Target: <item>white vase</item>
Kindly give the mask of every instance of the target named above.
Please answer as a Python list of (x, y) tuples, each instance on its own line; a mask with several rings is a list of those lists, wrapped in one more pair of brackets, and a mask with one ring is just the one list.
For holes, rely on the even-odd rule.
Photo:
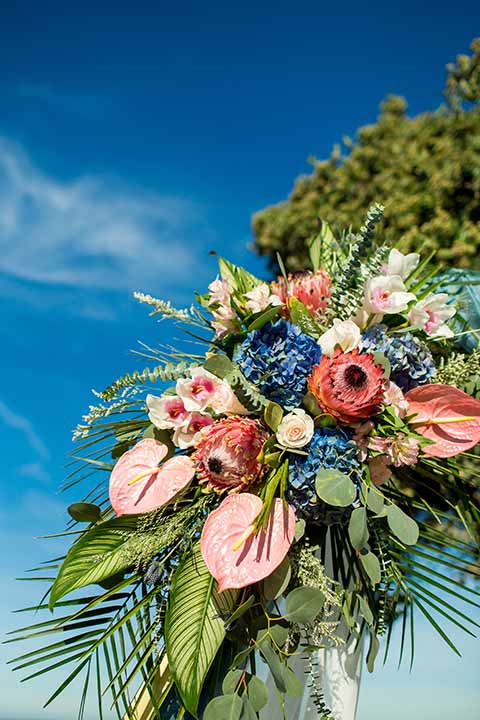
[[(302, 697), (285, 696), (284, 715), (287, 720), (318, 720), (319, 716), (314, 703), (315, 696), (312, 692), (312, 678), (310, 673), (311, 661), (313, 668), (315, 685), (322, 690), (325, 705), (330, 709), (333, 720), (355, 720), (358, 701), (363, 654), (363, 641), (358, 644), (356, 638), (352, 637), (349, 641), (334, 648), (322, 649), (310, 655), (297, 655), (289, 661), (289, 665), (299, 678), (305, 678), (305, 688)], [(280, 720), (283, 716), (278, 694), (272, 677), (268, 674), (267, 683), (270, 693), (270, 699), (260, 716), (262, 720)]]

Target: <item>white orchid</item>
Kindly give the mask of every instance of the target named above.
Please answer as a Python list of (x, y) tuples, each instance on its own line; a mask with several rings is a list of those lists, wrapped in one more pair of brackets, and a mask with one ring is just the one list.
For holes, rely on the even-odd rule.
[(410, 302), (417, 298), (413, 293), (407, 291), (403, 281), (400, 275), (383, 275), (368, 279), (365, 284), (364, 299), (364, 309), (371, 314), (382, 316), (385, 314), (394, 314), (402, 312), (406, 310)]
[(320, 336), (319, 341), (320, 346), (324, 355), (329, 356), (333, 355), (334, 351), (337, 346), (344, 352), (348, 352), (358, 347), (361, 341), (361, 334), (360, 329), (356, 323), (352, 320), (348, 320), (342, 321), (337, 318), (333, 320), (333, 327), (328, 330)]
[(417, 302), (412, 308), (409, 313), (408, 318), (412, 326), (421, 329), (430, 336), (441, 337), (452, 337), (453, 333), (446, 323), (456, 312), (455, 308), (447, 302), (449, 295), (446, 293), (429, 293), (425, 298)]
[(394, 248), (390, 251), (386, 268), (386, 275), (399, 275), (404, 281), (412, 273), (419, 264), (420, 256), (418, 253), (410, 253), (406, 255)]
[(245, 294), (245, 298), (247, 298), (247, 302), (245, 304), (245, 308), (252, 313), (258, 313), (270, 306), (278, 306), (283, 304), (280, 298), (271, 292), (270, 286), (266, 283), (261, 283)]

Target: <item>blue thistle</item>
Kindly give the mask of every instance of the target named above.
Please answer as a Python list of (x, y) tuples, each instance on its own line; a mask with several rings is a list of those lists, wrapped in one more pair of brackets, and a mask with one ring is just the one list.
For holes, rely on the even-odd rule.
[(264, 396), (288, 409), (299, 406), (307, 390), (307, 380), (314, 366), (320, 361), (322, 353), (319, 345), (315, 340), (301, 331), (299, 327), (285, 320), (281, 319), (274, 324), (268, 323), (258, 330), (252, 331), (237, 348), (233, 358), (247, 379), (256, 386)]
[(360, 484), (362, 466), (358, 456), (358, 447), (353, 439), (351, 430), (336, 427), (316, 428), (311, 442), (301, 450), (307, 451), (308, 456), (290, 453), (289, 458), (289, 476), (287, 484), (287, 500), (296, 510), (298, 515), (308, 521), (317, 523), (326, 522), (330, 524), (341, 520), (345, 514), (349, 514), (350, 508), (334, 508), (320, 500), (316, 494), (315, 485), (316, 477), (320, 469), (335, 469), (349, 476), (356, 485)]
[(408, 332), (400, 334), (387, 335), (387, 329), (385, 325), (377, 325), (364, 332), (362, 341), (361, 350), (374, 352), (379, 351), (383, 353), (390, 363), (391, 367), (390, 379), (394, 382), (405, 392), (417, 386), (429, 383), (436, 374), (436, 370), (433, 358), (427, 346), (412, 334)]

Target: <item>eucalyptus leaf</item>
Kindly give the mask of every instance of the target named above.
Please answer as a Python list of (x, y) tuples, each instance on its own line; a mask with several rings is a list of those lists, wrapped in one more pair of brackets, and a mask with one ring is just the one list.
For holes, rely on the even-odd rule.
[(271, 642), (268, 638), (260, 644), (260, 653), (268, 665), (276, 686), (280, 692), (286, 692), (286, 687), (283, 672), (283, 666), (278, 656), (272, 646)]
[(245, 693), (242, 697), (242, 710), (240, 720), (257, 720), (257, 715), (255, 710), (250, 700)]
[(283, 665), (282, 668), (285, 685), (287, 694), (294, 696), (301, 696), (304, 691), (304, 684), (298, 677), (293, 670), (286, 665)]
[(216, 354), (211, 356), (203, 363), (203, 367), (209, 372), (222, 379), (234, 370), (235, 365), (225, 354)]
[(81, 502), (71, 504), (68, 508), (69, 515), (75, 520), (79, 522), (97, 522), (101, 517), (101, 508), (93, 503)]
[(369, 649), (367, 655), (366, 662), (369, 673), (373, 673), (375, 660), (379, 651), (380, 643), (378, 639), (373, 631), (371, 631), (370, 636), (370, 640)]
[(254, 649), (253, 644), (236, 654), (232, 662), (230, 667), (233, 669), (242, 666), (245, 662), (248, 657)]
[(360, 554), (360, 560), (363, 566), (373, 585), (380, 583), (381, 577), (381, 572), (380, 563), (377, 557), (372, 552), (368, 552), (364, 554)]
[(269, 698), (268, 686), (257, 676), (253, 675), (249, 680), (247, 688), (248, 698), (255, 712), (259, 712), (267, 703)]
[(268, 401), (264, 411), (264, 418), (265, 422), (272, 431), (275, 433), (282, 420), (283, 416), (283, 411), (282, 407), (278, 404), (272, 401)]
[(306, 523), (304, 519), (302, 518), (301, 518), (296, 521), (295, 526), (295, 542), (298, 542), (303, 536), (305, 532), (306, 527)]
[(271, 625), (270, 630), (270, 634), (274, 641), (278, 647), (283, 647), (288, 637), (289, 633), (289, 629), (278, 624), (274, 624), (276, 625)]
[(330, 505), (343, 507), (351, 505), (356, 496), (356, 487), (350, 478), (346, 475), (335, 469), (321, 469), (317, 474), (315, 486), (317, 494), (323, 501)]
[(384, 498), (383, 494), (379, 491), (373, 488), (369, 488), (367, 498), (367, 505), (370, 510), (376, 514), (381, 513), (384, 505)]
[(354, 509), (350, 517), (348, 528), (349, 537), (351, 543), (354, 548), (360, 550), (366, 545), (369, 535), (367, 524), (367, 513), (365, 507), (360, 507), (355, 509)]
[(276, 569), (275, 569), (271, 575), (264, 579), (263, 583), (264, 593), (267, 600), (274, 600), (282, 595), (287, 587), (291, 577), (291, 566), (287, 555)]
[(286, 597), (285, 610), (285, 615), (290, 621), (298, 623), (306, 623), (310, 622), (319, 614), (323, 607), (324, 601), (324, 596), (322, 592), (316, 588), (306, 587), (298, 587), (291, 591)]
[(419, 528), (415, 520), (402, 511), (396, 504), (390, 504), (387, 510), (387, 520), (391, 531), (400, 541), (407, 545), (414, 545), (417, 543), (419, 536)]
[(232, 694), (234, 693), (241, 678), (243, 674), (243, 671), (239, 669), (231, 670), (225, 675), (222, 684), (222, 692), (225, 694)]
[(206, 707), (203, 716), (203, 720), (240, 720), (243, 704), (241, 698), (236, 694), (229, 694), (213, 698)]
[(368, 625), (372, 625), (374, 621), (373, 614), (365, 598), (361, 595), (359, 595), (358, 598), (360, 606), (360, 612), (363, 617)]

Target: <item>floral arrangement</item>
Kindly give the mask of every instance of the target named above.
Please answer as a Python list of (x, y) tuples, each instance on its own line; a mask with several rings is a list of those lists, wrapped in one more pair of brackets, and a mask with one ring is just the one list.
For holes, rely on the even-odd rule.
[[(461, 464), (480, 439), (480, 401), (464, 391), (479, 371), (480, 353), (461, 353), (462, 337), (473, 330), (462, 325), (462, 308), (440, 287), (432, 257), (407, 254), (374, 243), (374, 229), (383, 211), (375, 205), (359, 235), (335, 237), (325, 222), (308, 244), (312, 267), (303, 273), (287, 274), (279, 257), (280, 275), (276, 282), (266, 282), (219, 258), (219, 275), (189, 310), (175, 310), (169, 303), (138, 293), (136, 298), (154, 308), (152, 314), (177, 321), (205, 348), (200, 356), (144, 347), (156, 367), (124, 376), (104, 391), (74, 434), (81, 446), (66, 486), (96, 478), (83, 501), (69, 506), (74, 541), (66, 556), (41, 566), (54, 574), (44, 607), (61, 613), (14, 638), (41, 636), (42, 647), (16, 660), (19, 668), (35, 663), (34, 675), (70, 662), (74, 668), (52, 699), (83, 671), (86, 677), (81, 704), (82, 714), (89, 681), (97, 683), (101, 718), (102, 688), (110, 691), (119, 716), (133, 717), (147, 697), (146, 718), (195, 717), (211, 720), (257, 718), (268, 701), (268, 687), (259, 676), (259, 662), (267, 665), (280, 695), (301, 694), (308, 679), (319, 717), (332, 717), (315, 678), (300, 678), (289, 666), (289, 658), (341, 643), (340, 624), (352, 635), (368, 638), (367, 666), (371, 671), (383, 636), (387, 656), (395, 620), (401, 624), (400, 660), (408, 637), (413, 660), (415, 610), (419, 611), (456, 651), (442, 620), (470, 631), (474, 622), (462, 608), (463, 601), (478, 606), (478, 593), (473, 586), (480, 524), (478, 485)], [(45, 634), (61, 632), (62, 640), (45, 646)]]

